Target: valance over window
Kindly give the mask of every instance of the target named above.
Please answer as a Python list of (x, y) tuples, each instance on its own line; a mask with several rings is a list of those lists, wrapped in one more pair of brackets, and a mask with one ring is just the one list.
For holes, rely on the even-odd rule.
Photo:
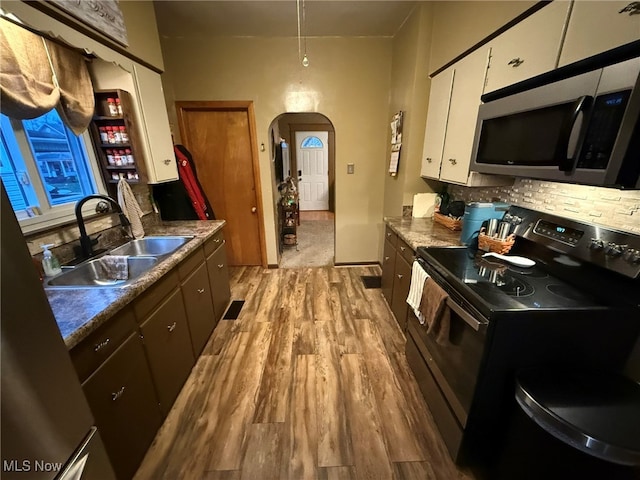
[(0, 25), (0, 73), (1, 111), (7, 116), (18, 119), (29, 119), (38, 117), (55, 108), (66, 125), (76, 134), (82, 133), (88, 126), (94, 111), (94, 98), (92, 85), (85, 59), (81, 54), (45, 39), (2, 18)]

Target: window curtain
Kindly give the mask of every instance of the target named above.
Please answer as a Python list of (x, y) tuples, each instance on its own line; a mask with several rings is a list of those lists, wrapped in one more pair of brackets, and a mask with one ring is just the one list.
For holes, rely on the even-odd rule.
[(57, 44), (3, 19), (0, 24), (0, 91), (1, 111), (7, 116), (18, 119), (28, 119), (35, 118), (56, 108), (62, 120), (75, 134), (80, 134), (87, 129), (94, 111), (94, 99), (93, 88), (85, 59), (81, 54)]

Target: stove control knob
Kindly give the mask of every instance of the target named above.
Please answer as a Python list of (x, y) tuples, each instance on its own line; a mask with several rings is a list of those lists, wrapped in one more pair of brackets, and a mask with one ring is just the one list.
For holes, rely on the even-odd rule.
[(623, 258), (629, 262), (633, 264), (637, 264), (640, 263), (640, 251), (635, 249), (629, 248), (625, 251)]
[(520, 217), (516, 215), (513, 215), (511, 219), (511, 223), (515, 225), (519, 225), (522, 223), (523, 219)]
[(596, 238), (592, 238), (591, 241), (589, 248), (595, 250), (600, 250), (604, 248), (604, 241)]
[(616, 257), (621, 255), (626, 247), (626, 245), (620, 245), (610, 242), (605, 248), (605, 254), (609, 256)]

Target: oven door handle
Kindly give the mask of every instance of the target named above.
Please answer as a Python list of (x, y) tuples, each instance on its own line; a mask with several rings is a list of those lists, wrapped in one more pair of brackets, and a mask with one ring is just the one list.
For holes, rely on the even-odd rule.
[(449, 297), (447, 300), (447, 305), (461, 318), (472, 328), (476, 331), (479, 331), (481, 326), (487, 322), (481, 322), (476, 319), (458, 305)]

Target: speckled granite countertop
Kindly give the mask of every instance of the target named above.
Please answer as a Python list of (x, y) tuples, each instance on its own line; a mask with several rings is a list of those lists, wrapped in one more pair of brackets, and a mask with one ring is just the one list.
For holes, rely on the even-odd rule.
[(179, 221), (165, 222), (146, 231), (146, 235), (192, 235), (196, 237), (175, 252), (163, 259), (155, 266), (128, 286), (117, 288), (85, 288), (45, 289), (50, 304), (66, 345), (70, 349), (128, 304), (200, 246), (224, 225), (225, 221)]
[(415, 250), (420, 246), (444, 246), (461, 245), (460, 240), (461, 231), (453, 231), (441, 225), (434, 222), (432, 218), (394, 217), (385, 217), (384, 220), (387, 225)]

